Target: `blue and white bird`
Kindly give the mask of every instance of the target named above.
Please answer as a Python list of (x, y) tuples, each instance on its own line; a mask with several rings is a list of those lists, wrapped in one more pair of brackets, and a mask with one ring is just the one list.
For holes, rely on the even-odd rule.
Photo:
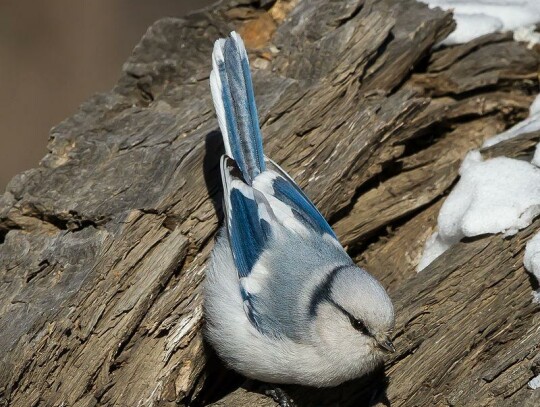
[(394, 326), (394, 312), (392, 302), (381, 284), (363, 269), (356, 266), (340, 244), (333, 230), (311, 201), (285, 171), (264, 155), (247, 54), (242, 39), (234, 31), (230, 36), (215, 43), (210, 81), (213, 100), (225, 147), (225, 154), (221, 160), (221, 173), (224, 192), (225, 224), (216, 241), (207, 272), (205, 295), (206, 337), (227, 364), (247, 377), (270, 383), (293, 383), (320, 387), (333, 386), (367, 373), (379, 366), (384, 352), (395, 350), (389, 338)]

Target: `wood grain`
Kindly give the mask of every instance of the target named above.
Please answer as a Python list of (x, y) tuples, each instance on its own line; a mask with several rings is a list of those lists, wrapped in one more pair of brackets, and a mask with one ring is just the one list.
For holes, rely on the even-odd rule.
[[(124, 65), (122, 77), (111, 91), (93, 96), (72, 116), (51, 130), (48, 151), (38, 167), (14, 177), (0, 201), (0, 406), (131, 406), (272, 405), (271, 401), (248, 386), (238, 388), (243, 379), (224, 369), (204, 344), (200, 330), (203, 324), (201, 287), (206, 261), (222, 218), (218, 164), (223, 148), (212, 107), (208, 82), (213, 41), (234, 29), (256, 30), (250, 54), (266, 152), (297, 180), (334, 226), (353, 256), (388, 285), (397, 309), (396, 356), (387, 363), (386, 380), (380, 375), (326, 390), (288, 388), (300, 405), (359, 406), (386, 398), (392, 406), (471, 405), (537, 405), (539, 396), (525, 385), (539, 371), (537, 306), (531, 303), (532, 284), (521, 266), (524, 241), (539, 227), (538, 222), (510, 239), (492, 235), (459, 244), (418, 275), (413, 270), (426, 236), (433, 230), (438, 206), (458, 176), (459, 162), (468, 149), (480, 147), (483, 140), (524, 118), (538, 86), (539, 53), (500, 34), (445, 49), (432, 48), (455, 27), (450, 14), (409, 0), (275, 1), (226, 1), (183, 19), (165, 18), (152, 25)], [(534, 137), (514, 141), (485, 154), (530, 155)]]

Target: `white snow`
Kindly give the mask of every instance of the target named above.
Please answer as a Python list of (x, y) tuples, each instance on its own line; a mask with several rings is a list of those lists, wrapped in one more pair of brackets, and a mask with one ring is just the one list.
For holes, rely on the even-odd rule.
[(532, 116), (540, 115), (540, 95), (537, 95), (535, 99), (532, 103), (529, 109), (529, 114), (530, 118)]
[(419, 0), (433, 7), (439, 7), (445, 10), (452, 10), (457, 25), (455, 30), (441, 43), (448, 45), (466, 42), (486, 34), (501, 31), (515, 31), (515, 39), (533, 44), (539, 42), (540, 38), (534, 31), (534, 24), (540, 22), (540, 0)]
[(468, 14), (454, 13), (454, 19), (456, 22), (456, 28), (446, 39), (442, 41), (442, 44), (448, 45), (466, 43), (478, 37), (503, 30), (503, 24), (498, 18), (482, 14), (476, 14), (466, 15)]
[(514, 40), (520, 42), (526, 42), (529, 49), (532, 49), (536, 44), (540, 44), (540, 33), (536, 32), (536, 25), (529, 25), (531, 26), (521, 27), (516, 29), (513, 36)]
[(540, 144), (537, 144), (533, 158), (531, 162), (532, 164), (538, 166), (536, 167), (540, 167)]
[(438, 232), (435, 232), (428, 238), (425, 244), (423, 253), (418, 265), (417, 266), (417, 271), (421, 271), (453, 245), (459, 241), (459, 238), (455, 241), (451, 242), (449, 237), (446, 238), (440, 237)]
[(537, 233), (534, 237), (529, 240), (526, 245), (524, 257), (524, 265), (527, 270), (531, 273), (540, 281), (540, 233)]
[[(529, 272), (533, 274), (538, 281), (540, 281), (540, 233), (537, 233), (534, 237), (529, 240), (526, 245), (523, 263), (525, 267)], [(534, 389), (540, 387), (540, 375), (530, 381), (528, 386)], [(540, 304), (540, 291), (535, 291), (537, 292), (533, 292), (533, 301)]]
[(533, 102), (529, 109), (529, 117), (507, 130), (495, 136), (490, 138), (485, 141), (482, 147), (489, 147), (498, 143), (505, 140), (513, 138), (521, 134), (540, 130), (540, 95), (538, 95)]
[[(540, 142), (536, 147), (534, 155), (530, 163), (525, 161), (503, 157), (484, 160), (478, 150), (472, 150), (465, 158), (459, 171), (460, 179), (443, 204), (439, 213), (437, 230), (427, 239), (422, 256), (416, 270), (421, 271), (443, 253), (463, 238), (487, 234), (503, 233), (507, 235), (511, 235), (530, 225), (533, 219), (540, 214)], [(486, 140), (483, 146), (488, 147), (530, 131), (540, 130), (540, 94), (530, 106), (529, 117), (506, 131)], [(540, 231), (526, 244), (523, 265), (540, 283)], [(529, 388), (540, 388), (540, 375), (529, 381)], [(533, 301), (540, 303), (540, 290), (533, 292)]]
[(540, 168), (524, 161), (503, 157), (483, 160), (479, 152), (473, 149), (466, 157), (460, 169), (460, 179), (443, 204), (438, 217), (438, 230), (426, 243), (423, 255), (417, 269), (420, 271), (446, 250), (464, 237), (471, 237), (489, 233), (501, 233), (511, 235), (528, 226), (534, 217), (540, 213)]
[(535, 377), (528, 382), (528, 387), (532, 389), (533, 390), (540, 388), (540, 375), (539, 375)]

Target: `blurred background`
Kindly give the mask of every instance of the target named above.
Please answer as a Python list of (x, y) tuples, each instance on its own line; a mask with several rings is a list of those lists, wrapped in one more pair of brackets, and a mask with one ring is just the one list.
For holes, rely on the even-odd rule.
[(111, 89), (121, 73), (122, 65), (150, 24), (161, 17), (178, 17), (216, 2), (213, 0), (94, 0), (90, 1), (58, 0), (37, 1), (33, 0), (1, 0), (0, 5), (0, 194), (2, 194), (8, 181), (17, 173), (36, 166), (45, 153), (50, 128), (75, 112), (79, 104), (93, 94)]

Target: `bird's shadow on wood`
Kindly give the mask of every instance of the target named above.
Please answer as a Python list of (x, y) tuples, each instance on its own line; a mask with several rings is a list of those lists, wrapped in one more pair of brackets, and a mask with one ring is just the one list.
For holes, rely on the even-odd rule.
[[(217, 401), (236, 389), (240, 387), (245, 380), (242, 376), (227, 368), (217, 355), (209, 343), (203, 339), (203, 344), (206, 361), (200, 389), (196, 394), (191, 396), (189, 404), (192, 407), (202, 407)], [(220, 170), (220, 164), (221, 158), (225, 153), (222, 135), (219, 130), (214, 130), (205, 135), (205, 152), (203, 160), (203, 173), (208, 195), (212, 203), (220, 226), (223, 222), (223, 191)]]
[[(339, 386), (326, 388), (317, 388), (295, 385), (279, 385), (295, 403), (296, 407), (362, 407), (381, 406), (392, 407), (386, 393), (389, 381), (382, 366), (372, 373), (361, 378), (347, 382)], [(227, 368), (218, 357), (212, 347), (204, 340), (204, 351), (206, 358), (204, 379), (202, 387), (195, 398), (188, 404), (192, 407), (202, 407), (220, 400), (240, 387), (250, 392), (258, 393), (267, 397), (265, 392), (271, 385), (248, 379)]]
[(190, 407), (202, 407), (218, 401), (237, 389), (245, 382), (245, 378), (234, 371), (227, 368), (217, 355), (214, 350), (208, 342), (204, 339), (203, 343), (204, 353), (206, 359), (204, 373), (204, 380), (202, 386), (196, 396), (192, 398), (189, 404)]
[[(381, 367), (370, 374), (358, 379), (347, 382), (335, 387), (323, 388), (318, 388), (295, 385), (279, 385), (295, 403), (296, 407), (348, 407), (391, 406), (386, 394), (389, 381), (385, 373), (383, 365)], [(257, 385), (253, 382), (248, 381), (243, 386), (246, 390), (258, 392), (264, 394), (264, 390), (269, 385)]]
[(222, 136), (220, 131), (215, 130), (208, 133), (205, 137), (205, 154), (203, 160), (203, 170), (204, 178), (208, 193), (214, 207), (214, 210), (219, 220), (219, 223), (222, 224), (223, 216), (223, 211), (222, 207), (223, 199), (223, 191), (221, 182), (220, 165), (220, 161), (225, 152)]

